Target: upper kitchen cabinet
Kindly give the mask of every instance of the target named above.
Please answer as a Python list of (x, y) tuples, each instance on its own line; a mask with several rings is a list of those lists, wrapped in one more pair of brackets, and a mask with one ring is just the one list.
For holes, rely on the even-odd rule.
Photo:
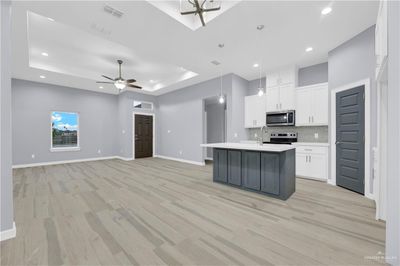
[(295, 96), (296, 112), (296, 126), (321, 126), (328, 125), (328, 83), (322, 83), (318, 84), (296, 88)]
[(294, 66), (272, 72), (266, 74), (266, 91), (267, 99), (266, 108), (267, 112), (279, 111), (284, 110), (295, 110), (295, 88), (297, 84), (297, 68)]
[(376, 79), (379, 79), (380, 76), (384, 71), (387, 60), (388, 51), (388, 30), (387, 26), (388, 22), (387, 11), (387, 0), (381, 0), (380, 3), (377, 19), (375, 29), (375, 44), (376, 66)]
[(255, 95), (251, 95), (253, 96), (246, 96), (245, 99), (245, 128), (258, 128), (264, 126), (266, 123), (266, 97), (265, 95), (261, 96)]

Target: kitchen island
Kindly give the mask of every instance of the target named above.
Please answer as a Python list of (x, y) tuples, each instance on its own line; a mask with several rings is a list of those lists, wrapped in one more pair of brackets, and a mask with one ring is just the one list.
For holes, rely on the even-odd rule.
[(295, 149), (292, 145), (272, 144), (265, 144), (261, 145), (257, 144), (239, 143), (213, 143), (211, 144), (201, 144), (201, 147), (208, 147), (213, 148), (213, 181), (252, 191), (285, 200), (289, 198), (295, 191)]

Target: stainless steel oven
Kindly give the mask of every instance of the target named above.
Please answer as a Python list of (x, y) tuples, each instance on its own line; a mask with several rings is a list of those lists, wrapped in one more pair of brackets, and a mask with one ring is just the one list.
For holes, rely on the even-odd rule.
[(266, 122), (267, 126), (294, 126), (295, 124), (295, 110), (290, 110), (286, 111), (268, 112), (266, 115)]

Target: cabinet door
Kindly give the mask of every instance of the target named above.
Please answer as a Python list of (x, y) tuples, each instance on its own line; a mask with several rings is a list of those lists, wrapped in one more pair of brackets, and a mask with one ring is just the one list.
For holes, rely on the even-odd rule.
[(242, 156), (242, 174), (243, 178), (242, 182), (244, 187), (255, 190), (260, 190), (260, 152), (247, 151), (243, 151)]
[(280, 101), (279, 102), (279, 109), (282, 110), (294, 110), (295, 108), (295, 90), (293, 82), (288, 84), (280, 85), (279, 94)]
[(254, 127), (254, 113), (253, 102), (253, 98), (250, 96), (246, 96), (245, 99), (245, 128), (250, 128)]
[(308, 154), (300, 153), (299, 154), (296, 150), (296, 176), (309, 176), (310, 172), (308, 162)]
[(311, 98), (312, 96), (309, 89), (297, 89), (295, 95), (296, 93), (296, 126), (306, 126), (311, 124)]
[(277, 87), (267, 88), (266, 93), (266, 105), (267, 112), (276, 111), (280, 110), (279, 109), (280, 103), (279, 98), (279, 86), (275, 86)]
[(272, 194), (279, 195), (279, 187), (280, 189), (279, 182), (280, 181), (279, 174), (279, 154), (273, 153), (261, 153), (261, 191)]
[(271, 73), (267, 73), (266, 76), (266, 87), (268, 88), (277, 86), (279, 83), (279, 81), (280, 77), (279, 72), (275, 72)]
[(241, 151), (229, 150), (228, 153), (228, 183), (233, 184), (239, 186), (241, 185), (241, 174), (242, 176), (241, 169), (241, 163), (242, 165), (241, 156)]
[(316, 125), (328, 125), (328, 89), (327, 84), (323, 86), (319, 87), (312, 90), (312, 95), (310, 95), (311, 100), (312, 98), (311, 113), (311, 124)]
[(327, 180), (327, 157), (326, 155), (318, 154), (311, 154), (309, 157), (309, 166), (310, 170), (308, 176), (316, 179)]
[(293, 84), (294, 87), (295, 81), (295, 68), (287, 68), (289, 69), (281, 70), (280, 73), (280, 80), (279, 78), (280, 84)]
[(261, 96), (256, 95), (255, 97), (256, 97), (254, 101), (255, 110), (254, 117), (256, 121), (256, 126), (259, 127), (265, 126), (266, 122), (266, 97), (265, 95)]
[(213, 175), (214, 181), (225, 182), (227, 182), (227, 175), (228, 177), (227, 170), (227, 150), (219, 149), (214, 148), (213, 159)]

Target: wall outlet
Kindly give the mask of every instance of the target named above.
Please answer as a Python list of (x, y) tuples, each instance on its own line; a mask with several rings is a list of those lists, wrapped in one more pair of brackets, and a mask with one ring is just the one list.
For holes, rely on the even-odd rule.
[(127, 132), (124, 130), (122, 130), (122, 134), (125, 134)]
[(101, 150), (99, 148), (97, 152), (99, 154), (101, 154)]
[(179, 152), (179, 155), (182, 155), (183, 153), (183, 151), (181, 149)]
[(32, 154), (31, 157), (33, 160), (35, 158), (35, 154)]
[(234, 134), (234, 138), (237, 138), (238, 137), (238, 133), (235, 132)]
[(168, 135), (170, 132), (171, 134), (171, 130), (167, 130)]
[(254, 137), (257, 138), (258, 136), (257, 132), (256, 134), (255, 132)]
[(314, 138), (317, 139), (319, 138), (319, 134), (318, 133), (314, 133)]

